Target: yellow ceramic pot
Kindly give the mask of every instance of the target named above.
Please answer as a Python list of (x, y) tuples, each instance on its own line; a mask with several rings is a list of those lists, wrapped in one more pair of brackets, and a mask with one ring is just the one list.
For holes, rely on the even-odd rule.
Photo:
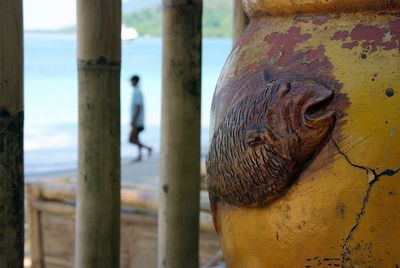
[[(214, 98), (212, 112), (212, 132), (213, 142), (208, 162), (209, 178), (215, 223), (229, 268), (285, 267), (400, 267), (400, 53), (400, 1), (345, 0), (244, 0), (243, 3), (251, 19), (250, 24), (231, 54), (220, 77)], [(290, 142), (292, 130), (288, 130), (294, 112), (310, 118), (321, 115), (317, 109), (335, 111), (334, 126), (329, 125), (329, 133), (324, 132), (323, 141), (311, 145), (307, 145), (316, 135), (306, 135)], [(284, 95), (291, 90), (299, 90), (290, 99), (308, 107), (285, 111), (288, 115), (278, 122), (274, 121), (274, 111), (269, 111), (270, 107), (281, 107), (266, 99), (265, 112), (272, 114), (262, 118), (264, 125), (254, 124), (251, 113), (257, 113), (261, 93), (278, 87), (272, 83), (285, 84)], [(256, 159), (245, 167), (241, 167), (245, 160), (237, 155), (250, 153), (247, 145), (262, 147), (264, 143), (273, 148), (278, 155), (275, 160), (272, 152), (261, 164), (268, 166), (271, 161), (282, 162), (284, 182), (272, 185), (269, 189), (261, 189), (270, 183), (272, 171), (264, 173)], [(333, 96), (324, 107), (322, 103), (307, 104), (314, 95), (301, 102), (299, 95), (309, 94), (310, 81), (332, 92)], [(281, 133), (274, 136), (263, 134), (266, 130)], [(302, 152), (304, 146), (312, 146), (308, 154)], [(250, 113), (243, 120), (236, 114)], [(236, 138), (229, 144), (230, 134)], [(251, 124), (240, 126), (247, 119)], [(261, 157), (262, 148), (255, 155)], [(275, 173), (274, 181), (280, 179)], [(285, 151), (282, 146), (291, 147)], [(276, 95), (268, 97), (276, 100)]]

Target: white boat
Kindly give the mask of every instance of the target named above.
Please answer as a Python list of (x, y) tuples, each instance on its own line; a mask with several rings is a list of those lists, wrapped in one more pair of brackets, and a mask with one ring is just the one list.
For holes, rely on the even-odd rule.
[(124, 25), (122, 25), (121, 28), (121, 40), (124, 41), (128, 41), (136, 39), (138, 37), (138, 33), (135, 28), (132, 27), (128, 27)]

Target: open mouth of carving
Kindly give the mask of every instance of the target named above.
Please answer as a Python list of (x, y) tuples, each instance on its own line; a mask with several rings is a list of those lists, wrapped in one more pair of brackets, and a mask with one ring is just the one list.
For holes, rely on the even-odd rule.
[(331, 109), (330, 105), (332, 102), (334, 97), (334, 93), (330, 91), (327, 95), (310, 99), (305, 106), (303, 114), (305, 121), (306, 125), (312, 125), (315, 123), (332, 118), (334, 117), (335, 113), (335, 111)]

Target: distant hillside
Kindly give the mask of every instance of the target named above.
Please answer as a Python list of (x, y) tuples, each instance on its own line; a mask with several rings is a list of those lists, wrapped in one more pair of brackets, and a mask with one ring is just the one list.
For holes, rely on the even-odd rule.
[(127, 1), (123, 1), (122, 4), (122, 10), (124, 14), (129, 13), (131, 13), (135, 11), (140, 10), (147, 7), (156, 5), (156, 4), (160, 3), (160, 0), (131, 0)]
[[(209, 37), (230, 37), (232, 32), (233, 9), (232, 0), (204, 0), (203, 21), (203, 35)], [(123, 19), (125, 25), (136, 28), (140, 35), (147, 34), (158, 36), (161, 35), (162, 12), (160, 0), (157, 4), (153, 5), (134, 12), (124, 14)]]

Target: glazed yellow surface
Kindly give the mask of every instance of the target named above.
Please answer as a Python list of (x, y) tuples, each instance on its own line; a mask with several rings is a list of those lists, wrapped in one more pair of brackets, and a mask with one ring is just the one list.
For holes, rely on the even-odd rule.
[[(316, 49), (323, 43), (326, 55), (333, 66), (333, 77), (342, 84), (340, 92), (345, 94), (349, 102), (342, 119), (331, 140), (291, 188), (277, 200), (263, 208), (239, 208), (225, 204), (218, 204), (217, 219), (223, 252), (230, 268), (285, 267), (368, 267), (395, 267), (400, 263), (400, 172), (394, 174), (400, 167), (400, 49), (385, 50), (381, 45), (374, 51), (358, 45), (351, 49), (343, 48), (343, 43), (355, 41), (349, 37), (345, 40), (335, 40), (331, 37), (339, 31), (350, 31), (358, 24), (381, 27), (394, 21), (397, 17), (358, 13), (354, 15), (350, 14), (328, 20), (322, 24), (315, 24), (312, 19), (299, 22), (293, 18), (263, 18), (252, 21), (251, 27), (258, 28), (252, 33), (247, 32), (250, 41), (236, 47), (227, 62), (216, 90), (216, 95), (239, 73), (251, 72), (252, 66), (260, 64), (270, 48), (263, 39), (272, 33), (286, 33), (293, 26), (301, 28), (301, 34), (310, 34), (312, 38), (295, 45), (294, 54)], [(214, 127), (219, 123), (219, 116), (214, 115)], [(395, 92), (393, 96), (386, 95), (389, 88)], [(257, 1), (270, 4), (275, 1)], [(385, 38), (391, 38), (389, 33)]]

